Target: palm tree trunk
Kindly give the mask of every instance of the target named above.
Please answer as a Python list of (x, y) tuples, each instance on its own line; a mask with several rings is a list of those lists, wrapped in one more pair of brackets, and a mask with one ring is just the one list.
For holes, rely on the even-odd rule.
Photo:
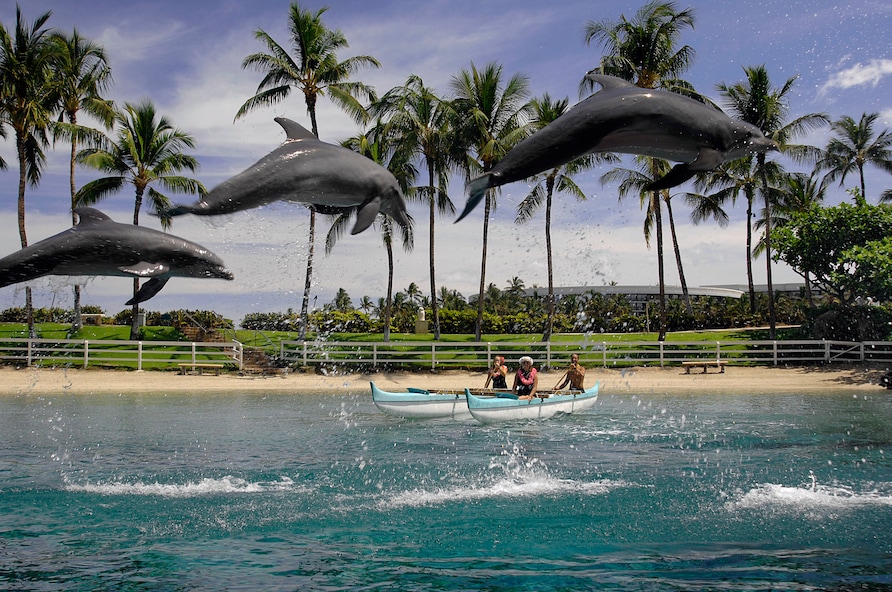
[(392, 247), (391, 243), (387, 240), (386, 248), (388, 263), (388, 279), (385, 306), (383, 337), (384, 342), (390, 342), (390, 328), (392, 312), (392, 294), (393, 286), (394, 264)]
[(655, 203), (654, 218), (654, 222), (656, 227), (657, 241), (658, 271), (659, 293), (659, 307), (660, 315), (658, 341), (665, 341), (667, 329), (667, 313), (665, 283), (665, 271), (663, 245), (663, 237), (661, 207), (661, 200), (658, 192), (654, 192), (653, 198)]
[(308, 236), (308, 247), (307, 264), (304, 291), (302, 300), (299, 324), (299, 331), (298, 340), (302, 341), (306, 339), (308, 323), (308, 309), (311, 287), (315, 240), (315, 210), (310, 207), (310, 220)]
[(440, 337), (439, 312), (437, 297), (435, 275), (435, 202), (437, 190), (434, 186), (434, 179), (433, 168), (428, 160), (429, 184), (431, 190), (429, 214), (429, 249), (430, 271), (430, 284), (431, 296), (432, 316), (434, 339), (439, 341)]
[(478, 297), (478, 304), (477, 317), (475, 327), (475, 341), (480, 342), (482, 339), (482, 331), (484, 302), (485, 278), (488, 238), (488, 229), (491, 207), (491, 190), (488, 189), (485, 200), (482, 245), (481, 270)]
[(752, 255), (752, 231), (753, 209), (753, 195), (747, 195), (747, 213), (746, 236), (746, 263), (748, 286), (749, 306), (751, 315), (755, 315), (756, 311), (756, 302)]
[(542, 339), (543, 342), (548, 342), (552, 336), (555, 311), (555, 302), (553, 280), (553, 258), (551, 236), (551, 213), (554, 182), (554, 176), (550, 175), (546, 181), (546, 200), (545, 223), (546, 250), (547, 262), (548, 286), (548, 293), (547, 316), (546, 324)]
[[(77, 141), (76, 136), (73, 136), (71, 142), (71, 150), (69, 176), (71, 196), (72, 222), (73, 225), (77, 223), (77, 216), (74, 212), (76, 205), (75, 194), (76, 196), (75, 175), (75, 164), (77, 145)], [(77, 331), (82, 328), (81, 305), (81, 292), (79, 283), (74, 285), (73, 292), (73, 308), (72, 331)], [(76, 115), (73, 113), (69, 113), (69, 119), (72, 125), (76, 125)]]
[(686, 282), (677, 236), (672, 209), (671, 208), (671, 201), (668, 197), (668, 191), (666, 191), (667, 198), (665, 201), (670, 223), (670, 230), (677, 267), (687, 314), (692, 317), (694, 314), (691, 301)]
[(758, 158), (765, 208), (765, 240), (766, 272), (768, 296), (769, 328), (769, 339), (774, 340), (776, 337), (776, 315), (772, 276), (771, 245), (771, 201), (768, 184), (767, 173), (765, 169), (765, 158), (764, 154), (759, 154)]
[[(24, 140), (19, 133), (17, 133), (16, 140), (17, 151), (19, 163), (19, 179), (17, 209), (17, 216), (21, 247), (24, 248), (28, 246), (25, 224), (25, 200), (27, 163), (24, 145)], [(34, 321), (32, 293), (30, 286), (25, 286), (25, 297), (26, 321), (30, 338), (36, 338), (36, 333)]]

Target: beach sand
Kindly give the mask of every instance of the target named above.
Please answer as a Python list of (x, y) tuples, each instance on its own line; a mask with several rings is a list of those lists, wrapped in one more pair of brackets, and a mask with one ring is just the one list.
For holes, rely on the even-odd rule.
[[(194, 375), (184, 375), (169, 371), (130, 371), (99, 369), (49, 368), (24, 368), (0, 367), (0, 395), (39, 395), (109, 393), (200, 393), (285, 392), (298, 393), (369, 392), (369, 380), (384, 390), (402, 390), (408, 387), (429, 388), (483, 387), (486, 374), (458, 371), (428, 372), (408, 372), (328, 375), (294, 372), (279, 376), (243, 376), (233, 373)], [(726, 367), (724, 374), (713, 368), (706, 374), (695, 368), (688, 374), (681, 368), (674, 366), (665, 368), (636, 368), (618, 369), (588, 368), (585, 385), (600, 381), (601, 394), (649, 394), (689, 392), (705, 394), (795, 392), (812, 393), (854, 391), (870, 394), (885, 394), (878, 381), (887, 369), (862, 367)], [(540, 388), (550, 388), (561, 378), (561, 372), (540, 373)]]

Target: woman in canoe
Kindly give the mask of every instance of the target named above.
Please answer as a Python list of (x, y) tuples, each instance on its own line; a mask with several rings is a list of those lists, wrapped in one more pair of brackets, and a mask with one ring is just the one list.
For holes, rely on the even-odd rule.
[(508, 369), (506, 365), (504, 365), (504, 357), (499, 355), (498, 355), (493, 358), (493, 364), (489, 370), (487, 379), (484, 388), (489, 388), (491, 382), (493, 389), (502, 389), (507, 390), (507, 381)]
[(515, 375), (512, 391), (520, 399), (532, 399), (536, 394), (538, 387), (538, 372), (533, 366), (533, 359), (527, 356), (520, 357), (520, 367)]

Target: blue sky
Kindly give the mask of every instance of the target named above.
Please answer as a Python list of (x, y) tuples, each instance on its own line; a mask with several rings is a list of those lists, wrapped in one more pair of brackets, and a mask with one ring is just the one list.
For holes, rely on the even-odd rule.
[[(74, 28), (105, 47), (115, 78), (109, 96), (122, 104), (148, 97), (176, 126), (196, 137), (195, 155), (202, 165), (196, 176), (209, 188), (240, 171), (277, 146), (285, 137), (272, 118), (283, 115), (309, 126), (302, 97), (295, 93), (288, 101), (232, 122), (237, 108), (254, 93), (261, 75), (240, 69), (243, 57), (263, 49), (252, 33), (260, 27), (286, 44), (288, 1), (62, 1), (30, 0), (21, 3), (28, 22), (49, 9), (54, 11), (47, 25), (69, 32)], [(447, 94), (452, 76), (472, 64), (501, 63), (506, 77), (520, 72), (528, 77), (533, 97), (545, 93), (577, 102), (580, 77), (598, 63), (602, 51), (583, 42), (584, 23), (630, 17), (645, 3), (576, 0), (548, 3), (514, 0), (431, 0), (423, 3), (410, 0), (302, 2), (312, 10), (327, 5), (326, 24), (343, 32), (351, 45), (339, 56), (372, 55), (382, 63), (381, 69), (361, 71), (357, 77), (383, 93), (417, 73), (427, 85)], [(740, 82), (744, 67), (765, 64), (776, 87), (796, 75), (789, 116), (825, 111), (831, 118), (879, 111), (881, 128), (892, 127), (892, 1), (763, 1), (715, 0), (690, 3), (697, 22), (680, 40), (696, 51), (695, 63), (685, 76), (699, 91), (718, 99), (715, 84)], [(215, 250), (235, 273), (235, 282), (173, 278), (161, 293), (145, 305), (149, 310), (214, 309), (239, 322), (246, 313), (299, 308), (303, 288), (308, 214), (296, 204), (279, 204), (219, 218), (180, 217), (171, 232)], [(656, 255), (643, 242), (643, 215), (634, 197), (618, 203), (615, 190), (597, 183), (606, 169), (595, 169), (576, 178), (589, 195), (586, 203), (558, 195), (553, 222), (556, 285), (657, 284)], [(523, 226), (513, 224), (515, 209), (530, 187), (525, 182), (504, 186), (491, 228), (487, 280), (503, 288), (516, 276), (528, 286), (547, 284), (542, 215)], [(673, 201), (688, 285), (744, 284), (744, 208), (731, 208), (731, 224), (723, 229), (713, 224), (692, 225), (679, 198)], [(313, 294), (321, 307), (343, 286), (356, 303), (364, 294), (376, 299), (386, 292), (387, 267), (380, 237), (373, 230), (343, 239), (327, 257), (318, 242)], [(446, 216), (437, 225), (437, 283), (472, 296), (479, 280), (482, 209), (456, 225)], [(68, 228), (67, 146), (51, 150), (42, 184), (27, 191), (27, 231), (31, 244)], [(413, 253), (397, 252), (396, 290), (403, 290), (412, 282), (429, 289), (426, 210), (418, 203), (409, 206), (418, 223)], [(0, 141), (0, 153), (13, 167), (0, 173), (0, 223), (9, 230), (0, 235), (0, 255), (19, 249), (15, 218), (16, 174), (12, 140)], [(84, 301), (115, 314), (129, 297), (130, 282), (123, 278), (93, 278), (86, 283)], [(321, 139), (335, 143), (360, 131), (324, 99), (318, 108)], [(68, 278), (45, 278), (34, 282), (36, 306), (71, 306)], [(98, 206), (117, 221), (128, 221), (134, 193), (129, 189)], [(872, 201), (892, 183), (887, 174), (869, 170), (868, 198)], [(0, 289), (0, 309), (24, 304), (22, 285)], [(15, 2), (1, 0), (0, 21), (9, 29), (15, 26)], [(461, 178), (449, 188), (458, 210), (466, 199)], [(799, 141), (824, 147), (830, 136), (825, 129)], [(795, 274), (781, 266), (775, 270), (774, 282), (797, 281)], [(672, 256), (667, 261), (667, 284), (679, 283)], [(77, 170), (78, 185), (96, 175), (88, 170)], [(845, 190), (833, 188), (830, 204), (846, 198)], [(756, 282), (764, 282), (764, 262), (758, 260)], [(193, 201), (192, 197), (174, 196), (174, 201)], [(158, 227), (147, 214), (143, 224)]]

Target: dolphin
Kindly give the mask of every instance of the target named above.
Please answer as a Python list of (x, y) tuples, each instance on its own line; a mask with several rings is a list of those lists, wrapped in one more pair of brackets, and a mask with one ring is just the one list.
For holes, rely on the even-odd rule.
[(337, 213), (357, 208), (357, 219), (350, 234), (357, 234), (369, 227), (380, 211), (388, 215), (402, 225), (408, 225), (409, 221), (400, 189), (394, 176), (385, 168), (371, 160), (349, 149), (320, 141), (308, 130), (294, 121), (284, 118), (274, 118), (285, 131), (287, 138), (285, 142), (244, 171), (218, 185), (194, 204), (176, 206), (161, 213), (162, 216), (175, 216), (187, 213), (199, 215), (220, 215), (253, 208), (279, 200), (303, 203), (324, 213)]
[(219, 257), (202, 246), (172, 235), (155, 230), (129, 224), (116, 223), (103, 213), (93, 208), (82, 207), (74, 209), (79, 221), (74, 227), (38, 242), (0, 259), (0, 288), (48, 275), (120, 276), (142, 278), (150, 278), (126, 305), (131, 305), (148, 300), (158, 293), (171, 277), (217, 278), (232, 280), (233, 276)]
[(625, 80), (607, 75), (588, 74), (586, 78), (599, 84), (602, 88), (514, 147), (488, 172), (470, 181), (468, 186), (469, 196), (464, 210), (455, 222), (465, 217), (481, 200), (487, 189), (520, 180), (557, 167), (589, 153), (605, 152), (643, 155), (678, 162), (668, 174), (650, 184), (646, 189), (652, 191), (671, 188), (688, 180), (697, 173), (711, 170), (722, 164), (751, 154), (778, 148), (756, 126), (728, 117), (719, 109), (673, 92), (640, 88)]

